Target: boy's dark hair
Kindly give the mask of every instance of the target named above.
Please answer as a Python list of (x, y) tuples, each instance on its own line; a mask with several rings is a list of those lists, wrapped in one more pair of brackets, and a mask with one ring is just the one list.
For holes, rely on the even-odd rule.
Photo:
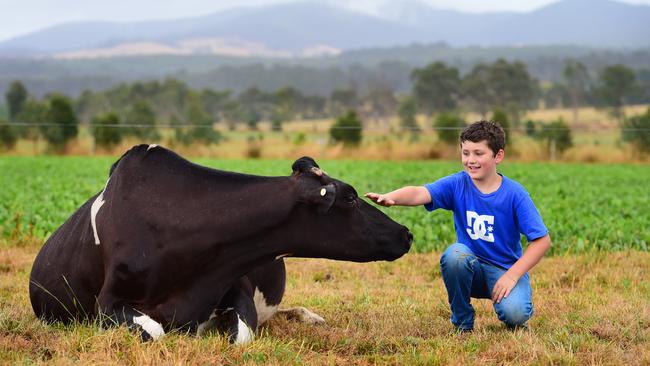
[(505, 149), (505, 131), (498, 122), (482, 120), (471, 124), (463, 130), (460, 136), (460, 140), (461, 144), (466, 141), (476, 142), (475, 143), (485, 140), (495, 156), (500, 149)]

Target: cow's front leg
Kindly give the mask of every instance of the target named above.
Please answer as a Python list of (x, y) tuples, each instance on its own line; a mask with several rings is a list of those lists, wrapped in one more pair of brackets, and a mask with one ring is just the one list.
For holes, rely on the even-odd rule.
[(116, 326), (125, 325), (131, 330), (137, 331), (140, 335), (143, 341), (156, 340), (165, 335), (162, 325), (145, 314), (135, 309), (129, 305), (117, 302), (111, 305), (105, 304), (103, 307), (100, 301), (100, 310), (99, 314), (102, 326), (107, 328)]
[(237, 281), (226, 293), (207, 321), (199, 325), (196, 334), (201, 335), (207, 331), (214, 330), (227, 335), (232, 343), (239, 344), (246, 344), (252, 341), (258, 324), (257, 314), (253, 299), (253, 293), (249, 280), (244, 276)]

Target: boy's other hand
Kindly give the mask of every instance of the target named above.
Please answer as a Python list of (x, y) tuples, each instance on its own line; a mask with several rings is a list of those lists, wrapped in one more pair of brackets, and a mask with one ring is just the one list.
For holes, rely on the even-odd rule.
[(497, 281), (493, 287), (492, 296), (493, 303), (500, 303), (501, 300), (509, 295), (512, 290), (516, 285), (518, 281), (512, 277), (508, 273), (504, 273)]
[(365, 198), (366, 197), (370, 199), (377, 204), (382, 206), (389, 207), (395, 205), (395, 201), (383, 195), (375, 193), (370, 192), (365, 194)]

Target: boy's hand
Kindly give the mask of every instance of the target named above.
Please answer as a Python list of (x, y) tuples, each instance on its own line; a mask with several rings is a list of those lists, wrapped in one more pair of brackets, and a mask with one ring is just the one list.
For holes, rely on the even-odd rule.
[(492, 297), (493, 303), (500, 303), (501, 300), (509, 295), (512, 290), (517, 284), (518, 280), (512, 277), (508, 273), (504, 273), (495, 284), (492, 293)]
[(382, 206), (389, 207), (395, 205), (395, 201), (386, 197), (387, 196), (370, 192), (365, 194), (365, 198), (366, 197), (370, 199), (377, 204)]

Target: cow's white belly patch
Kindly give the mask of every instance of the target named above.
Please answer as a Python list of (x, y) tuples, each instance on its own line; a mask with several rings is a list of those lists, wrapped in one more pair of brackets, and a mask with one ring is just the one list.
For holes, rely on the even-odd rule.
[(250, 343), (253, 339), (254, 335), (252, 331), (241, 319), (239, 315), (240, 314), (237, 314), (238, 322), (238, 328), (237, 337), (235, 343), (235, 344), (242, 345)]
[(279, 305), (268, 305), (268, 304), (262, 292), (256, 287), (255, 290), (253, 299), (257, 314), (258, 318), (258, 326), (269, 320), (276, 312)]
[(165, 333), (161, 324), (152, 319), (148, 315), (143, 315), (138, 317), (134, 316), (133, 318), (133, 322), (140, 325), (144, 331), (146, 331), (152, 338), (152, 339), (156, 340), (165, 335)]
[(107, 181), (105, 186), (101, 193), (99, 194), (91, 206), (91, 223), (93, 230), (96, 245), (100, 245), (100, 240), (99, 240), (96, 222), (96, 216), (99, 210), (105, 202), (104, 199), (104, 193), (110, 179), (110, 177)]

